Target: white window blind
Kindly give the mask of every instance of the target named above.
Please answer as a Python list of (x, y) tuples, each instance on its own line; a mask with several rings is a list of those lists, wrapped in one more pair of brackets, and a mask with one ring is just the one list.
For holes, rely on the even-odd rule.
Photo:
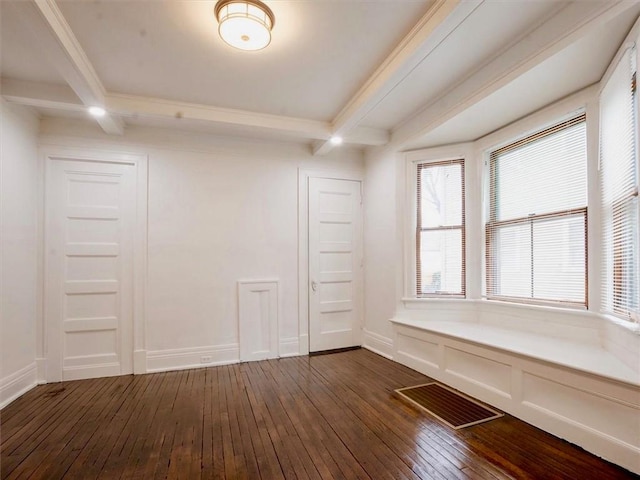
[(637, 136), (637, 116), (635, 49), (629, 49), (623, 56), (601, 93), (600, 106), (600, 178), (602, 209), (603, 256), (602, 275), (602, 311), (629, 320), (640, 321), (640, 277), (638, 181)]
[(416, 290), (418, 296), (454, 295), (465, 296), (465, 224), (464, 201), (464, 164), (463, 159), (432, 163), (422, 163), (417, 165), (417, 217), (416, 240)]
[(564, 303), (586, 306), (586, 278), (587, 274), (586, 255), (587, 198), (586, 121), (582, 115), (496, 150), (490, 153), (490, 185), (489, 220), (486, 225), (486, 293), (488, 298), (535, 303)]

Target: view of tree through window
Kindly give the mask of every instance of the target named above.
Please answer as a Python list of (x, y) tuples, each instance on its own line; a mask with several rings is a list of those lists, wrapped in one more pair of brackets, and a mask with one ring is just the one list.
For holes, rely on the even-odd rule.
[(417, 295), (464, 295), (465, 291), (464, 271), (464, 166), (461, 160), (433, 163), (422, 163), (417, 166), (417, 228), (416, 232), (417, 260)]

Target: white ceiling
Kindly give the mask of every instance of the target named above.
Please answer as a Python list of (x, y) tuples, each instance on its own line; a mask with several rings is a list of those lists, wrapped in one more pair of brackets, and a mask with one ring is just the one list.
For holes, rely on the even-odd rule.
[(216, 133), (312, 143), (319, 155), (332, 148), (327, 141), (332, 132), (345, 136), (347, 142), (364, 146), (391, 143), (398, 148), (412, 148), (473, 140), (599, 80), (616, 51), (640, 13), (639, 1), (597, 0), (560, 1), (467, 0), (265, 0), (276, 15), (272, 44), (258, 53), (233, 50), (219, 39), (213, 12), (215, 1), (140, 1), (0, 0), (0, 71), (3, 95), (6, 100), (36, 107), (44, 115), (83, 115), (84, 106), (98, 103), (107, 107), (110, 115), (99, 123), (107, 133), (121, 133), (127, 124), (166, 126)]
[(402, 1), (403, 9), (390, 9), (388, 2), (330, 1), (274, 1), (270, 3), (276, 19), (272, 43), (261, 52), (239, 52), (220, 41), (213, 12), (214, 1), (148, 2), (81, 2), (65, 0), (57, 3), (108, 91), (191, 102), (272, 114), (330, 121), (425, 11), (429, 1)]
[(435, 129), (405, 145), (407, 149), (449, 144), (475, 140), (529, 114), (599, 81), (640, 11), (640, 4), (631, 15), (623, 15), (596, 28), (594, 32), (582, 38), (525, 73), (492, 94), (487, 96), (461, 113)]

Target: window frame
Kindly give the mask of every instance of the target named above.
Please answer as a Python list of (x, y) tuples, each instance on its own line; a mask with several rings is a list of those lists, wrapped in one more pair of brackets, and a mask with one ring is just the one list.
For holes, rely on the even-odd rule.
[[(588, 129), (586, 112), (582, 111), (578, 114), (534, 131), (527, 135), (513, 139), (500, 147), (488, 149), (486, 153), (488, 168), (488, 193), (487, 212), (484, 228), (485, 241), (484, 246), (484, 297), (488, 300), (509, 302), (518, 304), (550, 306), (587, 310), (589, 306), (589, 224), (588, 219), (589, 211), (588, 207), (589, 201), (588, 189), (589, 177), (588, 165), (589, 147), (589, 135), (587, 130), (585, 139), (587, 152), (586, 162), (587, 174), (586, 182), (587, 194), (586, 199), (587, 205), (583, 207), (538, 214), (504, 220), (497, 220), (498, 209), (494, 207), (497, 197), (499, 177), (497, 173), (497, 162), (499, 154), (513, 150), (545, 137), (583, 122)], [(493, 235), (500, 227), (514, 225), (530, 225), (532, 237), (534, 223), (551, 219), (568, 218), (582, 216), (584, 223), (584, 302), (540, 298), (533, 296), (534, 283), (532, 279), (531, 286), (531, 297), (494, 294), (494, 281), (497, 277), (497, 264), (494, 260), (494, 242)], [(533, 251), (535, 243), (531, 242), (531, 277), (534, 273), (533, 266), (534, 258)]]
[[(466, 298), (466, 199), (465, 158), (461, 156), (456, 158), (413, 162), (415, 178), (413, 194), (415, 200), (414, 209), (415, 218), (414, 225), (415, 242), (414, 247), (414, 276), (413, 281), (416, 298)], [(449, 231), (458, 229), (461, 233), (461, 292), (422, 292), (421, 261), (421, 232), (438, 231)], [(460, 191), (462, 208), (461, 217), (461, 224), (433, 227), (421, 227), (422, 218), (421, 212), (422, 208), (420, 184), (420, 174), (423, 169), (449, 165), (460, 165), (461, 176)]]
[[(623, 215), (628, 205), (639, 199), (640, 181), (640, 135), (638, 131), (640, 110), (637, 84), (638, 68), (637, 64), (640, 59), (640, 53), (636, 42), (631, 43), (625, 42), (620, 48), (616, 56), (609, 65), (608, 70), (601, 80), (597, 100), (600, 113), (602, 112), (603, 92), (614, 74), (620, 63), (626, 60), (625, 55), (632, 64), (632, 74), (628, 84), (632, 99), (633, 111), (633, 119), (635, 166), (634, 189), (618, 196), (612, 200), (608, 208), (603, 202), (603, 189), (602, 144), (598, 149), (598, 180), (601, 220), (599, 226), (600, 239), (603, 249), (601, 259), (599, 285), (600, 304), (599, 313), (617, 321), (621, 321), (626, 325), (640, 325), (640, 309), (626, 308), (621, 299), (626, 297), (626, 288), (633, 293), (633, 288), (626, 285), (623, 279), (626, 271), (624, 263), (625, 256), (622, 252), (627, 247), (615, 233), (616, 227), (621, 228), (621, 224), (615, 221), (616, 217)], [(606, 278), (607, 267), (605, 263), (607, 258), (604, 220), (606, 213), (610, 213), (612, 234), (610, 247), (611, 259), (611, 279)], [(634, 253), (637, 267), (640, 260), (640, 246), (636, 245)], [(640, 204), (636, 220), (636, 228), (640, 229)], [(605, 295), (609, 288), (611, 293), (610, 303), (608, 306)], [(598, 135), (599, 142), (602, 142), (602, 126), (600, 123)], [(640, 282), (640, 277), (636, 277), (636, 282)]]

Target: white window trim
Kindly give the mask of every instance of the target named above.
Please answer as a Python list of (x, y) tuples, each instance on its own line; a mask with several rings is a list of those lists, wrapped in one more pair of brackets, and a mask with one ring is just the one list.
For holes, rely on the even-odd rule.
[[(404, 277), (403, 298), (409, 298), (424, 302), (470, 298), (470, 287), (469, 256), (473, 254), (469, 246), (469, 201), (470, 197), (469, 190), (469, 184), (475, 184), (475, 174), (471, 157), (472, 143), (465, 143), (451, 146), (417, 150), (405, 154), (405, 188), (404, 255)], [(443, 162), (449, 160), (463, 160), (464, 164), (465, 180), (465, 229), (466, 234), (465, 249), (465, 285), (466, 297), (447, 295), (418, 298), (416, 288), (416, 253), (415, 232), (417, 221), (417, 197), (416, 193), (417, 185), (417, 165)]]
[[(491, 302), (499, 302), (518, 305), (537, 306), (580, 311), (592, 310), (591, 305), (593, 282), (590, 259), (590, 254), (594, 248), (590, 243), (594, 235), (591, 233), (595, 231), (590, 214), (594, 204), (599, 212), (599, 202), (595, 204), (596, 198), (599, 199), (599, 186), (597, 174), (598, 146), (597, 141), (599, 137), (597, 118), (598, 105), (595, 90), (591, 90), (592, 100), (571, 111), (550, 119), (536, 127), (532, 128), (517, 136), (506, 138), (499, 143), (484, 149), (482, 153), (482, 233), (483, 237), (482, 242), (483, 253), (482, 258), (482, 298)], [(486, 242), (485, 227), (489, 220), (491, 207), (490, 198), (491, 167), (490, 162), (491, 153), (496, 150), (582, 115), (586, 115), (585, 119), (587, 154), (587, 214), (586, 218), (587, 226), (586, 239), (587, 271), (585, 289), (588, 307), (584, 305), (542, 300), (533, 298), (530, 301), (518, 298), (502, 297), (487, 298), (486, 275)], [(592, 144), (590, 135), (595, 135), (596, 143), (594, 147), (595, 151), (590, 150)], [(590, 124), (591, 120), (590, 115), (595, 115), (595, 128)], [(591, 168), (595, 159), (595, 171)]]

